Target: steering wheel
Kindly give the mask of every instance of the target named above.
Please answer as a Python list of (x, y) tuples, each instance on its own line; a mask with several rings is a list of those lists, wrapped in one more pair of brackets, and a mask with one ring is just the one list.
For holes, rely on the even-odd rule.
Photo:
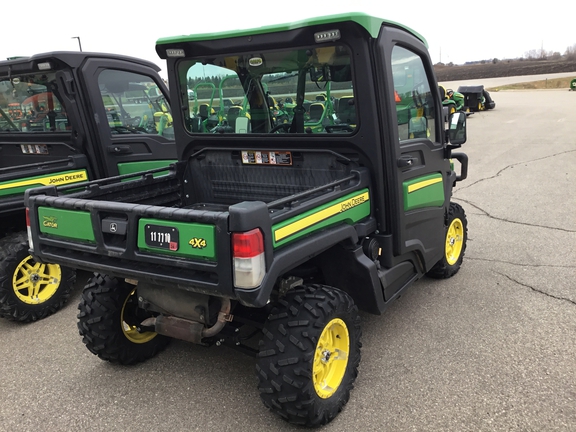
[(338, 124), (336, 125), (327, 125), (326, 124), (325, 129), (327, 133), (334, 133), (334, 131), (354, 132), (354, 128), (347, 124)]
[(275, 126), (271, 129), (269, 133), (274, 133), (278, 132), (282, 130), (284, 134), (285, 133), (288, 133), (291, 126), (291, 124), (289, 123), (282, 123)]
[(135, 128), (137, 127), (141, 127), (141, 122), (142, 120), (140, 116), (136, 116), (129, 119), (128, 118), (128, 123), (129, 121), (131, 127)]

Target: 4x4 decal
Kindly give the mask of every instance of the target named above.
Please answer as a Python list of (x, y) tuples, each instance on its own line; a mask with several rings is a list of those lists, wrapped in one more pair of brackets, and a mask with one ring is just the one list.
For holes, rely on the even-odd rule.
[(193, 238), (189, 241), (189, 245), (193, 248), (203, 249), (204, 248), (207, 246), (207, 243), (205, 239), (201, 238), (195, 238), (197, 237)]

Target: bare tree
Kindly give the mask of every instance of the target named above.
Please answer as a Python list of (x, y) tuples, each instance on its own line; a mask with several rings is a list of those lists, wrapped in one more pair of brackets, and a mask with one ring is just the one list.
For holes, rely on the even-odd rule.
[(550, 51), (546, 51), (543, 47), (538, 49), (534, 49), (530, 50), (525, 53), (524, 57), (529, 60), (545, 60), (552, 56), (554, 52)]
[(567, 47), (565, 54), (565, 56), (569, 59), (576, 59), (576, 44), (572, 44), (574, 45)]

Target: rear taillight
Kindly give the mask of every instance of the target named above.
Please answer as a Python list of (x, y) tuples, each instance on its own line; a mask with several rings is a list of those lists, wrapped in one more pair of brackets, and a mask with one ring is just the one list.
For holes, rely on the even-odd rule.
[(29, 243), (29, 248), (32, 249), (33, 249), (33, 242), (31, 232), (30, 219), (29, 214), (29, 210), (30, 209), (26, 208), (25, 216), (26, 222), (28, 239)]
[(262, 232), (258, 229), (254, 229), (247, 232), (232, 234), (233, 269), (234, 281), (234, 285), (239, 288), (255, 288), (259, 286), (262, 281), (265, 274), (265, 263), (264, 244)]

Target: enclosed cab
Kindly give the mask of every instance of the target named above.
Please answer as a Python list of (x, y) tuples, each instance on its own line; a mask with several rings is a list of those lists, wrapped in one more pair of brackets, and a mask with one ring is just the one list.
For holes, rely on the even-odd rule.
[[(453, 276), (461, 266), (466, 244), (467, 223), (463, 208), (451, 201), (453, 185), (467, 176), (467, 157), (452, 151), (466, 140), (466, 115), (457, 112), (445, 120), (438, 87), (423, 37), (402, 25), (362, 14), (345, 14), (262, 28), (160, 39), (155, 49), (167, 62), (172, 102), (180, 107), (172, 112), (178, 159), (166, 176), (140, 172), (129, 185), (117, 178), (93, 183), (81, 190), (68, 186), (28, 191), (31, 251), (39, 259), (99, 272), (86, 287), (80, 306), (79, 329), (88, 348), (104, 360), (128, 364), (148, 359), (165, 346), (172, 337), (204, 345), (228, 345), (256, 356), (259, 392), (266, 406), (291, 423), (317, 427), (334, 419), (347, 401), (359, 366), (361, 333), (359, 309), (377, 315), (415, 281), (425, 275), (443, 278)], [(157, 201), (143, 205), (127, 199), (145, 191)], [(57, 227), (42, 225), (47, 220), (57, 223)], [(196, 99), (187, 97), (193, 87)]]
[[(75, 277), (74, 270), (51, 264), (42, 265), (31, 258), (28, 253), (24, 206), (24, 191), (37, 186), (74, 184), (166, 165), (176, 159), (171, 115), (166, 87), (158, 74), (159, 66), (144, 60), (111, 54), (74, 52), (54, 52), (0, 61), (0, 316), (17, 321), (33, 321), (44, 317), (60, 308), (68, 296)], [(146, 92), (151, 86), (157, 90), (153, 96)]]

